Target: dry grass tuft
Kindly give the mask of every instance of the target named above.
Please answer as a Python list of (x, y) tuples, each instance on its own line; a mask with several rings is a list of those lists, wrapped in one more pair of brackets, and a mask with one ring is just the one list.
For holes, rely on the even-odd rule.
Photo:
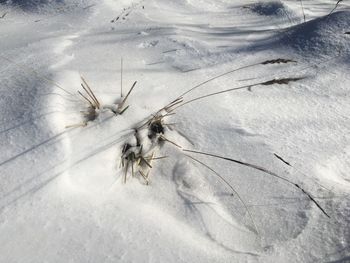
[[(85, 127), (88, 123), (96, 120), (101, 112), (106, 111), (110, 111), (116, 115), (122, 115), (129, 107), (129, 105), (125, 106), (126, 102), (136, 85), (137, 81), (135, 81), (130, 89), (127, 94), (120, 103), (109, 105), (102, 105), (91, 88), (90, 87), (85, 79), (81, 75), (81, 86), (85, 94), (85, 95), (80, 91), (77, 92), (83, 100), (88, 103), (88, 107), (81, 112), (84, 118), (82, 123), (71, 125), (66, 126), (66, 128), (77, 127)], [(121, 94), (122, 96), (122, 89)]]

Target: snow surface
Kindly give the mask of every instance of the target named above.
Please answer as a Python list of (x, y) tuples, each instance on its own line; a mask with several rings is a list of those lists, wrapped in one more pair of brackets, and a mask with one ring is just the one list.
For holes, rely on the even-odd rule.
[[(333, 14), (326, 16), (334, 8), (335, 0), (303, 0), (305, 23), (300, 1), (164, 0), (54, 0), (7, 0), (0, 2), (0, 108), (1, 112), (0, 141), (0, 262), (350, 262), (350, 97), (349, 93), (350, 37), (350, 1), (343, 1)], [(297, 63), (253, 66), (224, 76), (204, 85), (185, 96), (185, 101), (209, 93), (279, 78), (307, 77), (302, 80), (285, 85), (258, 86), (222, 94), (181, 106), (167, 121), (176, 125), (165, 133), (168, 138), (184, 147), (227, 156), (262, 166), (302, 186), (310, 192), (332, 218), (327, 218), (310, 200), (297, 189), (283, 181), (253, 169), (210, 157), (193, 155), (220, 173), (235, 189), (245, 202), (256, 224), (258, 235), (244, 206), (223, 182), (209, 170), (188, 158), (183, 151), (170, 143), (165, 143), (155, 155), (170, 157), (153, 162), (149, 186), (138, 175), (123, 182), (124, 172), (119, 166), (123, 144), (133, 139), (133, 128), (185, 91), (205, 80), (233, 69), (277, 58), (294, 59)], [(116, 116), (107, 110), (85, 127), (65, 128), (82, 122), (81, 112), (88, 106), (76, 93), (80, 88), (80, 75), (84, 76), (104, 106), (120, 100), (120, 61), (123, 57), (123, 85), (125, 93), (136, 80), (136, 85), (127, 102), (130, 107), (124, 114)], [(274, 152), (294, 166), (288, 166), (275, 157)]]

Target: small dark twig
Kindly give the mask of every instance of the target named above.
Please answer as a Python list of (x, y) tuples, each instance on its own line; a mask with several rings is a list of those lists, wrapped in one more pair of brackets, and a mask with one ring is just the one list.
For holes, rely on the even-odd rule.
[[(285, 164), (294, 169), (298, 172), (306, 177), (306, 175), (301, 171), (296, 168), (280, 156), (275, 153), (274, 152), (274, 156)], [(321, 187), (331, 192), (332, 191), (321, 184), (314, 180), (313, 181)]]
[(337, 9), (339, 5), (343, 0), (338, 0), (335, 6), (328, 15), (329, 16)]
[(275, 153), (274, 152), (274, 156), (280, 160), (287, 165), (291, 167), (293, 166), (288, 162), (286, 161), (280, 156)]

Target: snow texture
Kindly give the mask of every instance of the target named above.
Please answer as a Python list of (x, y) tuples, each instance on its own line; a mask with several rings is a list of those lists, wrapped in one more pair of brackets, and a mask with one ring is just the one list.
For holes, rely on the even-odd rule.
[[(350, 262), (350, 97), (349, 93), (350, 39), (350, 3), (343, 0), (330, 16), (335, 0), (304, 0), (301, 10), (301, 1), (161, 0), (28, 0), (1, 0), (0, 5), (0, 146), (0, 262), (265, 262)], [(160, 109), (199, 83), (241, 67), (245, 67), (215, 79), (183, 95), (184, 102), (209, 94), (237, 87), (250, 87), (223, 93), (184, 104), (164, 119), (164, 128), (140, 129), (139, 125), (153, 116)], [(137, 135), (145, 153), (165, 158), (152, 161), (148, 186), (139, 173), (128, 173), (124, 184), (125, 168), (120, 167), (121, 158), (125, 157), (124, 145), (129, 144), (128, 153), (140, 151)], [(258, 170), (220, 159), (186, 152), (182, 149), (198, 150), (232, 158), (260, 166), (299, 185), (309, 193), (331, 217), (329, 218), (301, 191), (285, 181)], [(77, 91), (87, 95), (82, 88), (80, 75), (84, 78), (102, 105), (95, 111)], [(122, 81), (124, 97), (134, 82), (138, 82), (124, 105), (129, 107), (121, 115), (118, 107), (121, 103), (120, 89)], [(187, 156), (193, 156), (217, 172), (236, 190), (235, 194), (214, 172)], [(285, 78), (298, 80), (286, 84), (260, 85), (256, 84)], [(279, 58), (294, 60), (288, 63), (261, 63)], [(88, 111), (94, 115), (83, 116), (82, 111)], [(121, 57), (123, 61), (123, 75), (121, 80)], [(161, 135), (169, 140), (160, 142)]]

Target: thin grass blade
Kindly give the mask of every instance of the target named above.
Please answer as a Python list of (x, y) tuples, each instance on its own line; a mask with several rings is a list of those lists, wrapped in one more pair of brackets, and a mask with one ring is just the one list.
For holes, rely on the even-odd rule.
[(84, 78), (81, 76), (81, 78), (84, 84), (87, 88), (91, 94), (90, 95), (94, 98), (94, 102), (95, 101), (97, 106), (99, 107), (97, 108), (100, 108), (100, 104), (98, 100), (94, 94), (94, 93)]
[(120, 105), (120, 107), (121, 109), (124, 105), (129, 96), (136, 85), (137, 83), (137, 81), (135, 81), (127, 94)]
[(227, 180), (212, 168), (206, 164), (199, 160), (189, 155), (186, 154), (184, 155), (191, 159), (200, 164), (212, 172), (217, 176), (231, 189), (233, 193), (237, 195), (238, 198), (243, 205), (247, 212), (252, 222), (256, 232), (259, 236), (259, 232), (255, 222), (247, 206), (239, 194)]
[(198, 84), (180, 95), (180, 97), (182, 97), (186, 95), (196, 89), (212, 81), (227, 75), (238, 71), (241, 70), (256, 66), (261, 65), (273, 64), (278, 63), (285, 63), (296, 62), (296, 61), (289, 59), (277, 58), (279, 59), (269, 60), (241, 67), (228, 71), (219, 75), (213, 77), (209, 79)]
[(220, 156), (215, 154), (208, 153), (197, 151), (185, 149), (183, 149), (183, 151), (197, 154), (204, 155), (220, 159), (225, 160), (239, 164), (245, 166), (258, 170), (277, 178), (286, 182), (292, 185), (297, 188), (305, 194), (329, 219), (330, 217), (326, 212), (310, 194), (299, 185), (265, 168), (260, 166), (241, 161), (230, 158), (224, 156)]

